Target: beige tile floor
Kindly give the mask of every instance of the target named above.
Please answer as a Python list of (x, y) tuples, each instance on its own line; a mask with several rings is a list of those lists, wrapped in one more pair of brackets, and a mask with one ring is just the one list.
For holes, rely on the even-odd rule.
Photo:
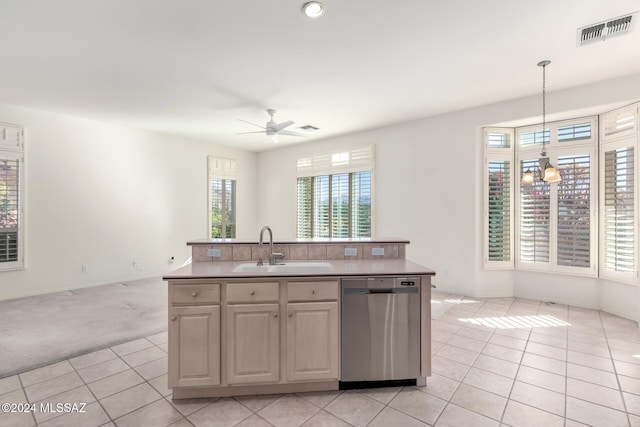
[(34, 403), (38, 409), (41, 402), (86, 404), (83, 413), (54, 413), (50, 412), (0, 413), (0, 426), (181, 426), (414, 426), (462, 427), (469, 426), (640, 426), (640, 331), (634, 322), (600, 311), (515, 298), (474, 299), (435, 292), (432, 299), (434, 318), (432, 325), (433, 373), (426, 388), (404, 387), (355, 391), (172, 401), (167, 386), (167, 334), (163, 333), (129, 342), (9, 377), (0, 379), (0, 403)]

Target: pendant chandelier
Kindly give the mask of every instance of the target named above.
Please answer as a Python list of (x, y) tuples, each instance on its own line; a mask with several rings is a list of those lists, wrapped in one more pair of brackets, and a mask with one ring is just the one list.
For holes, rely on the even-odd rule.
[[(540, 155), (539, 164), (540, 180), (551, 183), (561, 181), (562, 179), (559, 172), (550, 162), (546, 152), (546, 66), (550, 64), (550, 60), (545, 60), (540, 62), (536, 65), (542, 67), (543, 71), (542, 100), (542, 117), (543, 121), (542, 128), (542, 140), (543, 146)], [(534, 184), (534, 173), (529, 169), (527, 169), (522, 176), (522, 184)]]

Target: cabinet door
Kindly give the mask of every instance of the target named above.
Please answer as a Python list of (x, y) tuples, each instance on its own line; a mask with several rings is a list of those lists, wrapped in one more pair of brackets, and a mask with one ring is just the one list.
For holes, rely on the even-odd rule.
[(229, 384), (238, 384), (275, 382), (279, 381), (279, 345), (279, 304), (249, 304), (245, 305), (227, 305), (227, 380)]
[(292, 303), (287, 305), (287, 377), (288, 381), (305, 380), (338, 379), (338, 311), (337, 302), (324, 302), (322, 303)]
[(220, 381), (220, 306), (172, 307), (170, 311), (169, 332), (169, 366), (168, 379), (169, 387), (184, 387), (218, 385)]

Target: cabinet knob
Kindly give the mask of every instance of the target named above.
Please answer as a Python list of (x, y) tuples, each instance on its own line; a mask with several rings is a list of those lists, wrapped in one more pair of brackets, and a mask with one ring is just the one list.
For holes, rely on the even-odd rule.
[(288, 315), (288, 317), (293, 317), (293, 313), (291, 312), (289, 312)]
[(278, 313), (276, 312), (274, 312), (273, 315), (274, 318), (277, 318), (278, 317)]
[(249, 293), (250, 295), (254, 295), (255, 293), (254, 289), (253, 291), (252, 289)]
[(312, 290), (312, 292), (311, 293), (315, 295), (316, 294), (316, 290)]
[(197, 297), (198, 296), (198, 292), (193, 292), (192, 295), (192, 297)]
[(178, 318), (175, 316), (173, 316), (170, 318), (172, 322), (173, 321), (174, 321)]

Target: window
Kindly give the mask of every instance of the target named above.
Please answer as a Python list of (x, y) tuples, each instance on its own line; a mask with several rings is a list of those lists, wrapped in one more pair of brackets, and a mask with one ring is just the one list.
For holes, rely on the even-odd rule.
[(5, 125), (0, 125), (0, 270), (8, 270), (24, 268), (24, 227), (23, 220), (24, 178), (23, 129), (15, 126)]
[(210, 157), (208, 158), (209, 168), (209, 205), (210, 209), (209, 218), (209, 234), (211, 238), (236, 238), (236, 183), (237, 165), (235, 160)]
[(513, 247), (512, 240), (513, 212), (512, 208), (513, 194), (512, 186), (513, 176), (513, 150), (512, 146), (513, 136), (513, 131), (508, 129), (485, 129), (485, 138), (487, 142), (487, 151), (485, 183), (485, 246), (485, 264), (495, 268), (513, 268)]
[[(519, 188), (516, 210), (518, 220), (515, 232), (517, 244), (516, 268), (594, 276), (597, 272), (595, 260), (597, 213), (592, 207), (595, 203), (596, 166), (593, 160), (596, 152), (597, 118), (593, 117), (546, 124), (548, 128), (543, 131), (540, 125), (516, 128), (516, 154), (520, 167), (520, 173), (517, 180)], [(560, 172), (562, 180), (555, 185), (541, 180), (540, 153), (544, 137), (548, 159)], [(520, 178), (526, 170), (534, 171), (534, 184), (522, 184)]]
[(600, 276), (609, 279), (637, 283), (638, 273), (638, 190), (636, 181), (638, 164), (636, 157), (638, 150), (638, 104), (622, 108), (603, 115), (601, 119), (600, 148), (600, 158), (602, 171), (600, 179), (601, 192), (600, 209), (601, 213), (600, 224), (600, 239), (601, 243), (600, 260)]
[(331, 237), (335, 238), (372, 237), (372, 188), (373, 146), (353, 148), (334, 153), (327, 153), (305, 158), (298, 159), (297, 200), (297, 237), (302, 238)]
[[(547, 130), (538, 125), (513, 129), (485, 128), (486, 160), (485, 195), (485, 268), (513, 268), (590, 275), (596, 275), (595, 257), (596, 213), (592, 207), (595, 202), (595, 195), (592, 188), (595, 184), (596, 168), (595, 164), (597, 119), (595, 117), (547, 124)], [(556, 184), (550, 184), (541, 180), (540, 161), (543, 139), (549, 161), (559, 169), (563, 180)], [(534, 184), (523, 184), (520, 179), (527, 170), (534, 173)]]

